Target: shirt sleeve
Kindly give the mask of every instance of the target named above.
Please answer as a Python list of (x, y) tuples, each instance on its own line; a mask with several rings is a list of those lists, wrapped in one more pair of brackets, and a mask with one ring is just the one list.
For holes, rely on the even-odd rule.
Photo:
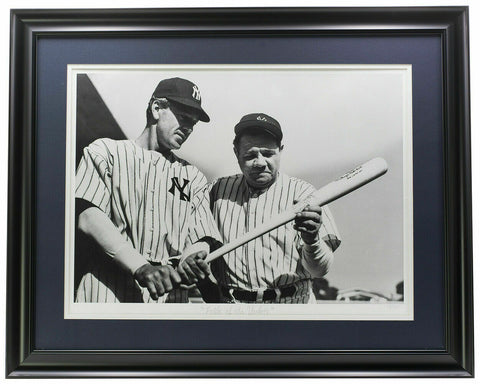
[(322, 207), (322, 225), (320, 229), (320, 237), (330, 248), (333, 252), (340, 246), (341, 242), (341, 238), (338, 230), (336, 226), (335, 221), (329, 207), (326, 205)]
[(193, 186), (192, 209), (191, 225), (190, 225), (187, 238), (187, 244), (192, 244), (200, 240), (205, 240), (216, 243), (221, 243), (221, 237), (210, 209), (210, 188), (204, 175), (201, 175), (198, 182)]
[[(320, 277), (325, 275), (333, 262), (333, 253), (338, 247), (341, 241), (333, 216), (328, 206), (324, 205), (322, 208), (322, 224), (319, 231), (319, 238), (316, 243), (309, 245), (303, 243), (300, 234), (297, 233), (297, 238), (296, 240), (297, 248), (301, 256), (301, 261), (304, 268), (314, 277)], [(294, 200), (300, 201), (306, 198), (315, 191), (314, 187), (305, 182), (301, 182), (298, 188), (298, 192)]]
[(325, 242), (321, 239), (313, 244), (304, 244), (302, 250), (302, 255), (301, 262), (303, 267), (310, 273), (312, 277), (321, 277), (325, 275), (328, 271), (330, 267), (333, 262), (333, 252)]
[(110, 206), (112, 186), (111, 175), (111, 160), (109, 156), (107, 148), (101, 140), (97, 140), (84, 149), (82, 157), (77, 169), (76, 176), (76, 191), (75, 198), (85, 200), (96, 206), (108, 215), (110, 215)]
[[(322, 224), (319, 232), (319, 236), (329, 247), (333, 252), (339, 247), (341, 242), (341, 238), (338, 230), (333, 216), (327, 204), (322, 207)], [(295, 199), (296, 201), (300, 201), (305, 199), (309, 196), (316, 191), (314, 187), (308, 183), (302, 180), (298, 180), (298, 184), (296, 188)]]

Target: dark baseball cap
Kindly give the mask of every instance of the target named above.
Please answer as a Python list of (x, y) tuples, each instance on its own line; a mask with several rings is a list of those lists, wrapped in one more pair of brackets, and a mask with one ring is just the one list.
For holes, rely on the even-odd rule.
[(177, 103), (182, 104), (193, 109), (197, 112), (200, 121), (209, 122), (210, 119), (206, 112), (201, 108), (201, 97), (199, 89), (195, 84), (185, 79), (176, 77), (160, 81), (153, 93), (152, 97), (157, 98), (167, 98), (167, 99)]
[(280, 141), (282, 140), (283, 134), (279, 122), (275, 119), (263, 113), (251, 113), (243, 116), (238, 124), (236, 124), (234, 131), (237, 136), (247, 129), (257, 129), (262, 130), (270, 134)]

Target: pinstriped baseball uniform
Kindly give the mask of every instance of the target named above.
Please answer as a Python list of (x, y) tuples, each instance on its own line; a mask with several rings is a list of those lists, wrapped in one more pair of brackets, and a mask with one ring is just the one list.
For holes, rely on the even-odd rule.
[[(267, 289), (272, 289), (294, 285), (297, 289), (293, 297), (285, 297), (274, 302), (289, 303), (306, 303), (312, 301), (312, 276), (302, 265), (300, 261), (303, 244), (300, 234), (293, 228), (292, 221), (227, 254), (214, 265), (213, 272), (220, 285), (224, 287), (249, 291)], [(222, 178), (216, 181), (211, 189), (211, 201), (213, 214), (223, 238), (223, 242), (227, 243), (266, 221), (272, 216), (282, 212), (296, 201), (303, 200), (315, 191), (314, 187), (304, 181), (279, 173), (276, 181), (266, 190), (261, 193), (251, 190), (242, 174)], [(322, 213), (323, 223), (318, 234), (334, 252), (340, 244), (340, 239), (330, 210), (325, 206)], [(316, 266), (322, 275), (327, 272), (329, 260), (321, 260)]]
[[(164, 265), (179, 257), (185, 247), (205, 237), (210, 237), (219, 241), (220, 236), (210, 211), (210, 207), (207, 180), (199, 170), (170, 152), (166, 155), (137, 146), (134, 141), (124, 140), (98, 139), (86, 148), (77, 170), (76, 181), (76, 197), (89, 201), (106, 213), (121, 233), (147, 261)], [(95, 262), (89, 272), (84, 275), (78, 288), (76, 300), (80, 302), (153, 302), (147, 289), (140, 287), (129, 273), (125, 272), (110, 260)], [(160, 298), (157, 302), (187, 302), (187, 290), (177, 289)]]

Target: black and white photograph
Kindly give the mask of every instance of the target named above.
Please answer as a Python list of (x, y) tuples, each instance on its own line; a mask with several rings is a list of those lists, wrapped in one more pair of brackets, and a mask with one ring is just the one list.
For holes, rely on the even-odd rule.
[(69, 65), (67, 91), (66, 227), (65, 234), (65, 319), (126, 319), (413, 320), (412, 83), (410, 65)]

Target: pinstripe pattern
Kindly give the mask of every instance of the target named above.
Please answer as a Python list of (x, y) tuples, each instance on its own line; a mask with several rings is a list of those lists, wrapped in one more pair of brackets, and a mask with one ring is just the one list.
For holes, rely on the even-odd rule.
[[(293, 221), (260, 237), (229, 253), (215, 263), (213, 270), (216, 278), (221, 285), (231, 288), (246, 290), (258, 290), (296, 285), (296, 294), (290, 298), (283, 298), (279, 302), (292, 303), (309, 302), (312, 293), (311, 282), (312, 275), (301, 266), (300, 257), (303, 243), (299, 234), (293, 227)], [(315, 191), (314, 187), (304, 181), (280, 173), (275, 183), (266, 190), (260, 193), (250, 190), (242, 174), (218, 179), (211, 188), (211, 202), (213, 214), (225, 243), (229, 242), (266, 221), (272, 216), (282, 212), (296, 201), (303, 200)], [(320, 229), (320, 237), (334, 250), (339, 246), (340, 240), (336, 226), (330, 210), (325, 206), (322, 213), (323, 224)]]
[[(133, 141), (127, 140), (120, 141), (100, 138), (84, 149), (83, 157), (77, 169), (76, 182), (76, 197), (88, 200), (107, 214), (123, 236), (131, 242), (134, 248), (150, 262), (165, 264), (171, 262), (172, 258), (179, 257), (185, 247), (206, 236), (219, 239), (218, 230), (209, 209), (210, 207), (207, 180), (197, 168), (178, 158), (171, 152), (166, 155), (139, 147)], [(83, 277), (77, 292), (77, 301), (98, 301), (102, 302), (131, 301), (153, 301), (146, 289), (141, 289), (132, 277), (109, 261), (97, 264)], [(187, 302), (187, 290), (174, 290), (166, 296), (160, 298), (158, 302)]]

